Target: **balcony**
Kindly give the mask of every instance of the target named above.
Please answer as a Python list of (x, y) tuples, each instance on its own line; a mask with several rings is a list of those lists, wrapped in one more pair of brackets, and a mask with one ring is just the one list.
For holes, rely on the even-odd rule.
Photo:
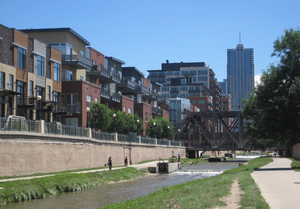
[(91, 70), (87, 70), (86, 75), (94, 77), (99, 78), (100, 81), (104, 81), (106, 83), (115, 83), (119, 84), (121, 80), (121, 78), (120, 74), (116, 72), (112, 72), (110, 69), (106, 68), (101, 65), (94, 65)]
[(101, 90), (101, 100), (104, 101), (110, 102), (112, 101), (120, 103), (121, 99), (121, 95), (115, 92), (110, 91), (109, 89), (105, 88), (102, 87)]
[(77, 69), (81, 69), (85, 68), (90, 69), (91, 67), (91, 59), (85, 57), (81, 55), (62, 55), (62, 64), (64, 65), (68, 65), (73, 67)]
[(160, 100), (158, 100), (158, 105), (164, 105), (165, 104), (170, 106), (170, 100), (167, 98), (163, 98)]
[(120, 103), (121, 99), (121, 95), (118, 93), (116, 93), (114, 92), (111, 97), (112, 100), (116, 102)]
[(157, 99), (157, 98), (156, 94), (157, 96), (156, 91), (155, 93), (152, 89), (150, 92), (150, 94), (147, 94), (143, 95), (143, 98), (150, 100), (148, 101), (153, 101)]
[(118, 83), (117, 86), (118, 87), (122, 88), (122, 92), (131, 92), (135, 90), (135, 82), (132, 81), (131, 78), (123, 77), (119, 85)]
[(103, 97), (110, 100), (110, 90), (106, 88), (102, 87), (101, 88), (101, 95), (100, 93), (101, 97)]
[(56, 104), (55, 109), (53, 112), (56, 114), (63, 115), (67, 115), (80, 114), (81, 112), (81, 103), (77, 102), (75, 102), (71, 104), (60, 103)]
[[(22, 95), (19, 95), (17, 98), (17, 106), (18, 108), (27, 109), (35, 109), (39, 108), (39, 103), (36, 101), (39, 101), (35, 98), (37, 97), (26, 97)], [(40, 102), (44, 103), (43, 102), (42, 99)]]
[(137, 94), (149, 94), (149, 88), (145, 87), (147, 86), (141, 85), (136, 85), (135, 88), (135, 92), (136, 90)]

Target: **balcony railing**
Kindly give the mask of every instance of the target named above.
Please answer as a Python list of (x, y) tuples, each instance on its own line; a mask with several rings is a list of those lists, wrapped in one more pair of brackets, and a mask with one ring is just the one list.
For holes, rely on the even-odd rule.
[(152, 113), (155, 114), (156, 114), (157, 110), (157, 108), (153, 106), (152, 107)]
[(64, 113), (70, 115), (75, 114), (73, 113), (80, 114), (81, 112), (81, 103), (77, 102), (75, 102), (71, 104), (59, 103), (56, 105), (55, 110), (56, 113)]
[(80, 65), (82, 66), (90, 69), (91, 67), (91, 59), (85, 57), (81, 55), (62, 55), (62, 64), (73, 65), (77, 67), (81, 67), (76, 65)]
[(101, 97), (106, 97), (104, 98), (110, 99), (110, 90), (106, 88), (102, 87), (101, 88)]
[(121, 79), (121, 75), (119, 73), (115, 72), (113, 72), (112, 75), (112, 80), (116, 81), (116, 82), (120, 83)]
[(149, 94), (149, 88), (145, 87), (147, 86), (141, 85), (136, 85), (135, 88), (136, 91), (142, 92), (146, 94)]
[(132, 89), (135, 89), (135, 83), (134, 82), (129, 79), (131, 78), (128, 78), (124, 77), (123, 79), (122, 77), (121, 85)]
[(157, 93), (157, 100), (160, 101), (162, 100), (162, 97), (160, 93)]
[(116, 102), (120, 102), (121, 98), (121, 95), (117, 93), (113, 93), (112, 96), (112, 98), (111, 99)]
[[(17, 97), (17, 105), (20, 106), (33, 106), (33, 108), (37, 108), (37, 106), (35, 105), (40, 104), (36, 101), (39, 101), (34, 97), (30, 97), (32, 96), (26, 97), (22, 95), (18, 96)], [(39, 102), (43, 102), (42, 100)]]
[(111, 73), (111, 71), (107, 68), (106, 68), (101, 65), (100, 64), (100, 69), (101, 75), (105, 76), (109, 78)]

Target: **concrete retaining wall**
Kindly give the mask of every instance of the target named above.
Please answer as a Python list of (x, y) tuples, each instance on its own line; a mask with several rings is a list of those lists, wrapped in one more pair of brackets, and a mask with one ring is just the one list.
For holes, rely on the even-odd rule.
[(75, 137), (47, 134), (42, 134), (23, 132), (12, 132), (0, 131), (0, 176), (25, 175), (37, 173), (57, 172), (67, 170), (71, 170), (104, 166), (109, 156), (112, 156), (113, 166), (123, 165), (124, 159), (125, 156), (129, 157), (129, 146), (131, 149), (132, 163), (135, 163), (146, 160), (159, 159), (157, 158), (167, 159), (172, 156), (172, 150), (176, 155), (180, 151), (183, 157), (185, 154), (185, 147), (181, 147), (158, 145), (139, 144), (131, 143), (104, 141), (82, 137)]
[(292, 155), (293, 158), (299, 160), (300, 160), (300, 144), (297, 144), (293, 146)]

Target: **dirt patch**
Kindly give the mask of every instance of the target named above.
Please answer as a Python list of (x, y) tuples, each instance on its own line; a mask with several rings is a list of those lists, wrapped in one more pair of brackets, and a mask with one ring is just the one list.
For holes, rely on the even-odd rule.
[(244, 193), (240, 190), (239, 185), (237, 180), (234, 180), (233, 184), (231, 186), (231, 195), (228, 196), (223, 198), (222, 201), (226, 202), (227, 206), (223, 207), (217, 207), (214, 209), (238, 209), (240, 207), (239, 205), (241, 193), (242, 194)]

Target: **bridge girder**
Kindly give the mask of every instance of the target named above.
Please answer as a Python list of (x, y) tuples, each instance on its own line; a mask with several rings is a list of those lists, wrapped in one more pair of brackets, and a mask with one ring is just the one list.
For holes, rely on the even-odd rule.
[[(243, 119), (241, 111), (231, 111), (227, 112), (196, 112), (188, 113), (180, 125), (179, 128), (180, 131), (177, 130), (174, 137), (184, 142), (188, 143), (187, 149), (193, 149), (198, 148), (210, 150), (214, 149), (215, 150), (241, 150), (246, 149), (246, 146), (249, 139), (244, 133), (244, 126)], [(224, 120), (225, 118), (229, 123), (229, 127)], [(206, 125), (203, 121), (207, 121)]]

